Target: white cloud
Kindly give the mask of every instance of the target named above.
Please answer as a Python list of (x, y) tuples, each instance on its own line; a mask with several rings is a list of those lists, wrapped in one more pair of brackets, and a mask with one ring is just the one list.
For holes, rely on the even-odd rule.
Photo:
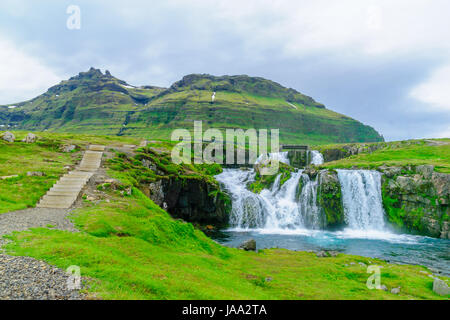
[[(297, 57), (319, 52), (340, 50), (368, 54), (402, 54), (442, 48), (449, 49), (450, 20), (447, 15), (450, 10), (450, 2), (445, 0), (387, 0), (371, 1), (351, 0), (333, 1), (325, 0), (309, 1), (293, 0), (289, 1), (263, 0), (234, 1), (230, 0), (200, 0), (194, 1), (172, 0), (170, 8), (174, 8), (189, 15), (195, 15), (197, 21), (210, 29), (221, 28), (241, 36), (247, 45), (254, 48), (278, 48), (287, 55)], [(147, 11), (141, 10), (141, 18), (145, 20)], [(139, 18), (136, 11), (133, 19)]]
[(436, 111), (446, 111), (450, 112), (450, 64), (439, 68), (433, 72), (429, 78), (419, 85), (413, 88), (410, 92), (410, 96), (429, 105), (431, 110)]
[(54, 71), (47, 67), (36, 58), (27, 54), (22, 49), (6, 39), (0, 37), (0, 61), (3, 61), (0, 65), (0, 104), (7, 104), (17, 102), (31, 98), (41, 93), (51, 86), (56, 84), (61, 80)]

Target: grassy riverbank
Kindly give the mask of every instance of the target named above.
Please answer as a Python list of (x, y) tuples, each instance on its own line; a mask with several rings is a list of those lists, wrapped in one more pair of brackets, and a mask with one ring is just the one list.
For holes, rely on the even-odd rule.
[[(87, 206), (76, 211), (73, 218), (81, 232), (73, 233), (49, 229), (39, 229), (15, 234), (10, 238), (14, 241), (5, 247), (10, 253), (42, 259), (61, 268), (79, 265), (83, 276), (91, 278), (89, 292), (92, 297), (107, 299), (437, 299), (444, 298), (432, 293), (432, 279), (425, 274), (422, 267), (391, 264), (375, 259), (341, 254), (336, 257), (318, 258), (314, 253), (296, 252), (280, 249), (263, 250), (256, 253), (220, 246), (190, 224), (174, 220), (135, 188), (129, 197), (114, 196), (114, 201)], [(389, 288), (401, 287), (401, 292), (397, 295), (381, 290), (369, 290), (366, 286), (368, 275), (366, 264), (381, 265), (381, 282)]]

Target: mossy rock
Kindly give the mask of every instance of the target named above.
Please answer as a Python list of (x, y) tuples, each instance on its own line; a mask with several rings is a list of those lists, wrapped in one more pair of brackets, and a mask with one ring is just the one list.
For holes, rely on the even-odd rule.
[(317, 199), (319, 205), (323, 210), (325, 217), (325, 224), (327, 228), (335, 228), (342, 227), (345, 223), (344, 209), (343, 207), (341, 187), (336, 173), (331, 171), (321, 171), (319, 175), (319, 183)]

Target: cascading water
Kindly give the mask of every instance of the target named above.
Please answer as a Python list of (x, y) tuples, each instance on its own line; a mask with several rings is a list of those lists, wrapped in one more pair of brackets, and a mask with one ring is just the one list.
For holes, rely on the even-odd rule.
[(303, 218), (305, 227), (309, 229), (320, 229), (323, 225), (323, 215), (320, 208), (317, 204), (317, 198), (318, 176), (313, 180), (310, 179), (308, 175), (302, 173), (302, 177), (301, 181), (302, 185), (301, 192), (298, 198), (301, 214)]
[(314, 165), (320, 165), (324, 163), (324, 159), (322, 154), (319, 151), (315, 150), (311, 150), (310, 153), (310, 163)]
[[(215, 177), (220, 182), (221, 182), (231, 195), (232, 199), (232, 210), (230, 220), (230, 225), (237, 229), (246, 229), (253, 228), (271, 230), (291, 230), (308, 228), (315, 229), (320, 228), (322, 221), (320, 209), (317, 205), (317, 187), (318, 183), (317, 179), (310, 180), (308, 175), (302, 173), (302, 169), (291, 173), (291, 177), (280, 186), (281, 174), (277, 176), (271, 188), (262, 190), (260, 194), (256, 194), (249, 191), (246, 186), (250, 183), (254, 181), (255, 174), (254, 170), (243, 171), (238, 169), (224, 169), (223, 173)], [(269, 159), (289, 163), (287, 152), (269, 154)], [(261, 155), (256, 163), (259, 163), (263, 158)], [(299, 192), (299, 182), (301, 181), (301, 192)]]
[(360, 230), (384, 230), (384, 212), (382, 204), (381, 189), (381, 175), (378, 171), (362, 170), (337, 170), (342, 192), (345, 220), (349, 228)]
[(296, 200), (296, 195), (300, 178), (302, 174), (301, 170), (291, 174), (291, 178), (284, 183), (280, 188), (278, 176), (271, 190), (266, 189), (261, 191), (259, 196), (265, 208), (265, 224), (261, 227), (265, 229), (275, 230), (286, 229), (294, 229), (303, 228), (304, 226), (303, 220), (301, 215), (299, 203)]
[(215, 178), (223, 184), (230, 194), (232, 198), (232, 210), (230, 220), (230, 225), (238, 229), (247, 229), (251, 228), (266, 229), (288, 229), (303, 228), (303, 220), (299, 208), (299, 204), (296, 200), (297, 187), (302, 174), (301, 171), (293, 172), (290, 179), (280, 187), (280, 181), (281, 175), (277, 176), (270, 190), (266, 189), (259, 194), (250, 192), (245, 186), (253, 181), (255, 175), (254, 170), (224, 169), (222, 173)]
[[(314, 179), (310, 179), (308, 175), (303, 174), (303, 170), (292, 172), (290, 178), (280, 187), (281, 173), (277, 176), (271, 188), (262, 190), (260, 194), (253, 193), (247, 189), (247, 185), (255, 180), (255, 170), (226, 169), (215, 178), (220, 181), (232, 196), (232, 211), (229, 224), (236, 229), (261, 229), (272, 230), (319, 229), (323, 227), (325, 221), (322, 210), (317, 203), (317, 192), (320, 174)], [(377, 171), (361, 170), (337, 170), (342, 193), (345, 221), (350, 230), (384, 230), (384, 213), (381, 198), (381, 175)], [(283, 162), (287, 161), (287, 153), (269, 154), (269, 158)], [(318, 151), (312, 150), (311, 157), (315, 164), (320, 164), (324, 159)], [(260, 156), (258, 160), (264, 159)]]
[(267, 155), (263, 154), (258, 157), (255, 163), (256, 164), (257, 164), (264, 160), (278, 160), (278, 161), (289, 165), (290, 163), (288, 157), (288, 152), (278, 152), (276, 153), (268, 153)]
[(264, 215), (265, 209), (258, 195), (248, 190), (246, 186), (254, 180), (255, 172), (252, 170), (228, 169), (224, 169), (222, 173), (216, 176), (216, 179), (223, 184), (226, 190), (230, 193), (232, 200), (232, 210), (230, 218), (230, 225), (240, 228), (246, 229), (251, 228), (257, 228), (263, 226), (264, 222)]

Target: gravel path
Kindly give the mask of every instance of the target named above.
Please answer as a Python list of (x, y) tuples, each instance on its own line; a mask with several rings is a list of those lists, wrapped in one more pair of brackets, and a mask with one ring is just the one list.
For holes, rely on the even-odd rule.
[(66, 218), (70, 211), (69, 209), (60, 209), (38, 208), (29, 209), (0, 214), (0, 236), (11, 233), (13, 231), (21, 231), (37, 227), (44, 227), (51, 225), (58, 229), (71, 231), (74, 232), (76, 230), (72, 223)]
[[(53, 299), (76, 300), (86, 298), (76, 290), (68, 290), (67, 283), (69, 276), (64, 270), (51, 266), (44, 262), (28, 257), (8, 256), (10, 255), (0, 254), (0, 299), (27, 300), (42, 300)], [(14, 231), (21, 231), (36, 227), (47, 227), (50, 225), (55, 228), (74, 232), (78, 231), (66, 217), (70, 214), (70, 209), (60, 209), (34, 208), (1, 214), (0, 213), (0, 247), (7, 242), (1, 237)]]
[(27, 257), (16, 257), (4, 255), (0, 255), (0, 300), (7, 300), (79, 300), (85, 297), (76, 290), (68, 290), (67, 282), (69, 275), (63, 270), (51, 266), (41, 261)]

